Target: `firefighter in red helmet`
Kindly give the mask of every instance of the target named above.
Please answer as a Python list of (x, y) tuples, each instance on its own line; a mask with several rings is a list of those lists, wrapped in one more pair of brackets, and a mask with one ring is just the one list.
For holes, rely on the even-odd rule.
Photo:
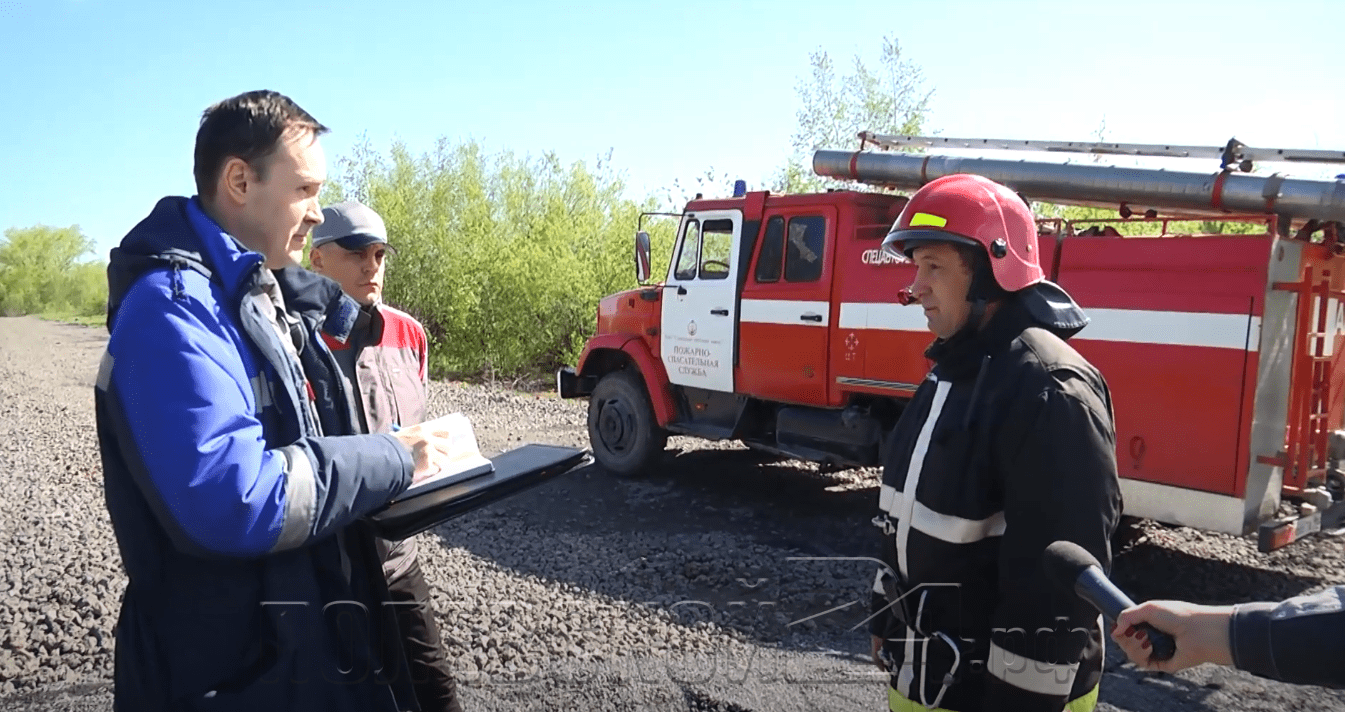
[(911, 197), (883, 244), (883, 250), (917, 266), (909, 300), (924, 309), (930, 330), (937, 338), (925, 353), (935, 364), (903, 412), (886, 445), (878, 515), (872, 522), (882, 530), (882, 560), (875, 580), (870, 628), (875, 662), (890, 674), (889, 705), (892, 710), (989, 710), (1086, 712), (1095, 706), (1102, 672), (1104, 641), (1100, 615), (1082, 599), (1053, 585), (1041, 563), (1045, 547), (1057, 540), (1075, 541), (1110, 569), (1110, 541), (1121, 512), (1111, 398), (1105, 379), (1065, 341), (1087, 325), (1087, 317), (1062, 288), (1046, 280), (1039, 262), (1036, 223), (1027, 203), (1011, 189), (977, 175), (952, 175), (930, 182)]

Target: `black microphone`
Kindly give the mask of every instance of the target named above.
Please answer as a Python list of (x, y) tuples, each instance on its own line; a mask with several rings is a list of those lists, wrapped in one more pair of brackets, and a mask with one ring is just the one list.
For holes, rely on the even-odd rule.
[[(1103, 573), (1097, 559), (1076, 543), (1065, 541), (1056, 541), (1046, 548), (1043, 562), (1049, 576), (1062, 588), (1071, 589), (1114, 622), (1122, 611), (1135, 605), (1133, 601), (1115, 586)], [(1146, 622), (1135, 626), (1145, 633), (1151, 645), (1150, 659), (1157, 661), (1168, 660), (1174, 655), (1176, 647), (1174, 639), (1166, 633), (1157, 630)]]

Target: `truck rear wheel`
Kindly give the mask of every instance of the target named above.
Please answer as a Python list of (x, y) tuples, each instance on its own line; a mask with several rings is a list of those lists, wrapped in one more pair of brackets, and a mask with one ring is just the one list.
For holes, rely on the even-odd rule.
[(619, 476), (631, 477), (653, 468), (662, 456), (667, 444), (668, 432), (659, 426), (643, 381), (634, 370), (621, 370), (608, 373), (599, 380), (589, 399), (588, 422), (589, 437), (595, 459), (605, 469)]

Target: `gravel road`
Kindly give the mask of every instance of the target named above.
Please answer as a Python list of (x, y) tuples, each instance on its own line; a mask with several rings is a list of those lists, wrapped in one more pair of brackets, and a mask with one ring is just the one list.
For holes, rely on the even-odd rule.
[[(876, 541), (869, 520), (876, 500), (876, 471), (821, 472), (809, 464), (769, 461), (740, 447), (674, 438), (665, 470), (638, 481), (620, 480), (590, 466), (419, 535), (421, 555), (468, 710), (885, 710), (883, 679), (867, 659), (867, 636), (861, 626), (873, 564), (854, 559), (873, 555)], [(0, 646), (0, 710), (110, 710), (113, 629), (125, 580), (103, 500), (94, 426), (92, 384), (107, 331), (24, 318), (0, 319)], [(1115, 566), (1114, 580), (1136, 599), (1167, 597), (1214, 603), (1277, 599), (1345, 582), (1345, 551), (1340, 540), (1318, 538), (1263, 556), (1249, 540), (1143, 523)], [(1149, 711), (1345, 709), (1345, 692), (1267, 682), (1240, 672), (1207, 666), (1172, 676), (1139, 674), (1111, 647), (1099, 711)], [(488, 455), (532, 441), (585, 447), (584, 403), (461, 383), (435, 382), (428, 414), (467, 413)]]

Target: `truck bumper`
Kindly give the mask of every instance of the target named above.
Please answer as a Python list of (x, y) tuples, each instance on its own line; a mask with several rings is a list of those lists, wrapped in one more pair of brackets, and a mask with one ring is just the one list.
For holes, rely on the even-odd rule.
[(1298, 515), (1263, 522), (1258, 528), (1258, 550), (1262, 553), (1269, 553), (1311, 535), (1322, 533), (1330, 533), (1336, 536), (1345, 532), (1345, 504), (1345, 500), (1332, 503), (1321, 509), (1311, 505), (1302, 506)]
[(557, 392), (561, 398), (572, 398), (585, 397), (591, 394), (598, 379), (594, 376), (580, 376), (571, 366), (564, 366), (556, 371)]

